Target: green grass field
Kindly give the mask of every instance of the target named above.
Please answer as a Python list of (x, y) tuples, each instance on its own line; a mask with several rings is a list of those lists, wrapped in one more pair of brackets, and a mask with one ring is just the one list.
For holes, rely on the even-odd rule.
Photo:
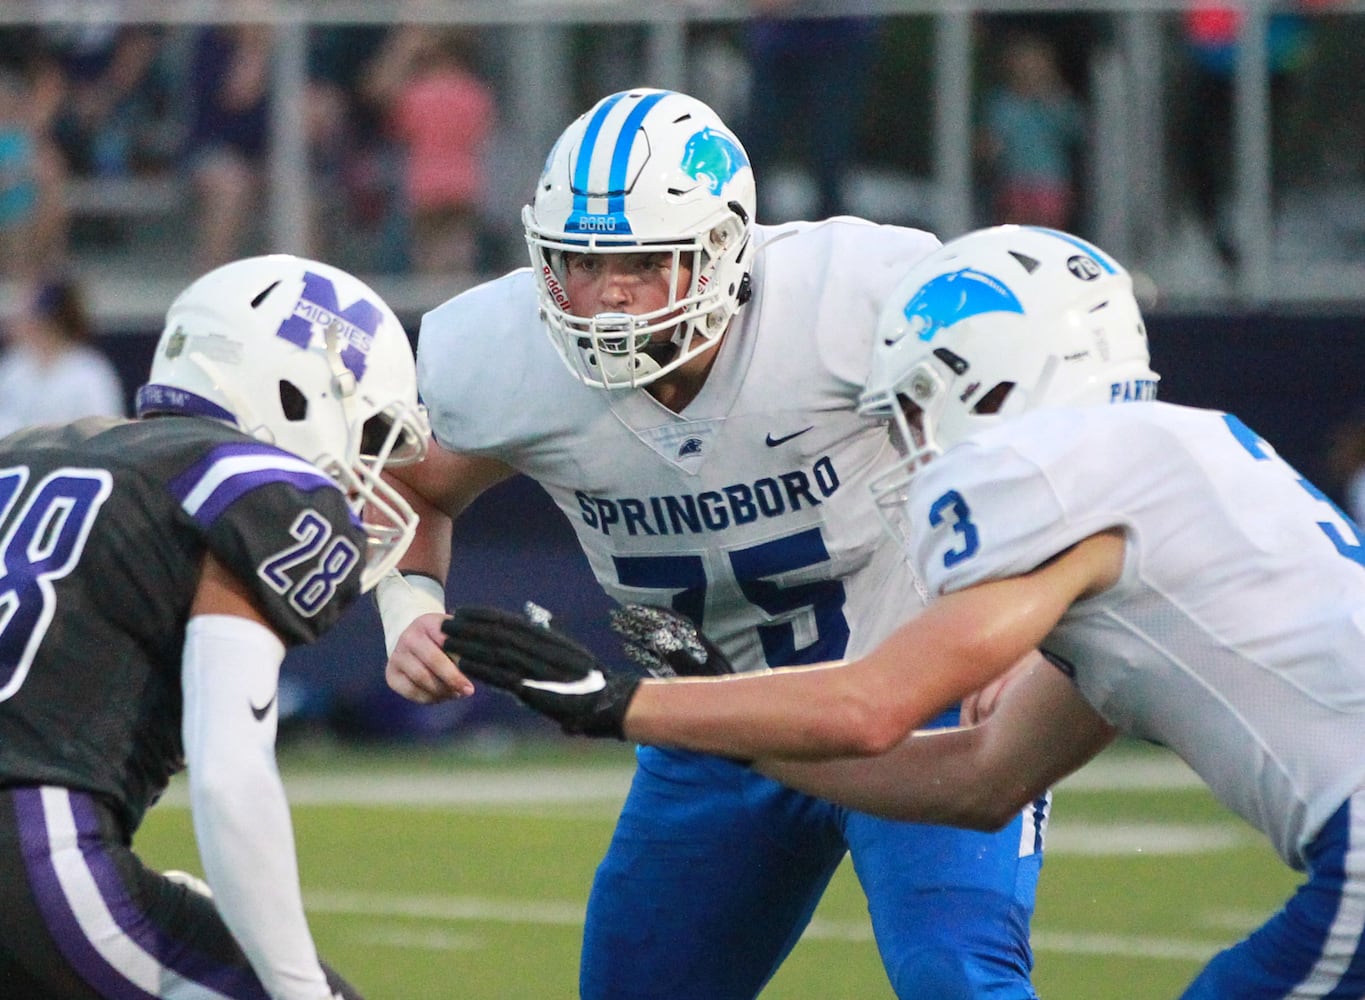
[[(373, 1000), (553, 1000), (574, 998), (584, 900), (630, 775), (629, 751), (579, 741), (514, 747), (496, 756), (460, 749), (360, 749), (317, 744), (295, 747), (281, 756), (294, 813), (305, 899), (321, 952)], [(1207, 957), (1253, 928), (1281, 904), (1297, 880), (1253, 831), (1223, 809), (1165, 752), (1125, 745), (1110, 751), (1057, 791), (1034, 929), (1035, 983), (1043, 1000), (1154, 1000), (1175, 997)], [(846, 864), (827, 893), (807, 934), (763, 995), (764, 1000), (880, 1000), (893, 997), (879, 964), (859, 886)], [(182, 788), (177, 783), (140, 832), (136, 844), (150, 864), (200, 871)]]

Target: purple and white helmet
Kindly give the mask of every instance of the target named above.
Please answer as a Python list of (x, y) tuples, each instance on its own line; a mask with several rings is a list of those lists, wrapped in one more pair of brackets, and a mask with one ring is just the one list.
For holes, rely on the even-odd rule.
[(195, 281), (172, 302), (154, 356), (149, 381), (137, 392), (136, 415), (176, 414), (216, 419), (305, 459), (329, 475), (347, 495), (356, 513), (365, 508), (369, 550), (361, 587), (368, 589), (399, 559), (412, 539), (417, 519), (408, 503), (379, 476), (384, 467), (418, 461), (424, 456), (430, 431), (425, 409), (418, 403), (414, 360), (409, 340), (397, 317), (377, 293), (355, 277), (328, 264), (279, 253), (244, 259), (219, 267)]

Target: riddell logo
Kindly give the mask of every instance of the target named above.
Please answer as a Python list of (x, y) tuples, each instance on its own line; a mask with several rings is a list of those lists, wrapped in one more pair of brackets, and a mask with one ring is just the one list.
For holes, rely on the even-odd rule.
[(542, 274), (547, 288), (556, 305), (563, 309), (569, 309), (569, 300), (553, 271), (548, 265), (542, 265)]

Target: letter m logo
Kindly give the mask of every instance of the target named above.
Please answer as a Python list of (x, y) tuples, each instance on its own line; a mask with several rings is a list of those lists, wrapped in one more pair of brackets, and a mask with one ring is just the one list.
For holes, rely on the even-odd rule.
[(382, 310), (371, 301), (361, 298), (341, 309), (335, 287), (330, 279), (305, 271), (303, 292), (291, 315), (279, 327), (277, 335), (304, 349), (308, 349), (316, 333), (323, 333), (330, 327), (336, 330), (342, 363), (359, 379), (364, 375), (371, 343), (383, 318)]

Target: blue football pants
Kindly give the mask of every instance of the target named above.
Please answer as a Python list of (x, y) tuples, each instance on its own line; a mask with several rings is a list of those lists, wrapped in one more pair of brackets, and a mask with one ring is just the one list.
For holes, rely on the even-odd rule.
[(875, 938), (890, 981), (902, 1000), (1034, 1000), (1028, 932), (1040, 867), (1046, 800), (996, 834), (876, 819), (791, 790), (736, 763), (710, 756), (644, 747), (637, 752), (638, 767), (612, 841), (596, 875), (589, 900), (580, 978), (582, 1000), (753, 1000), (800, 938), (832, 875), (848, 850), (868, 901)]
[(1243, 941), (1217, 955), (1182, 996), (1182, 1000), (1359, 1000), (1365, 996), (1365, 791), (1359, 791), (1346, 801), (1318, 833), (1306, 852), (1308, 877), (1280, 911)]

